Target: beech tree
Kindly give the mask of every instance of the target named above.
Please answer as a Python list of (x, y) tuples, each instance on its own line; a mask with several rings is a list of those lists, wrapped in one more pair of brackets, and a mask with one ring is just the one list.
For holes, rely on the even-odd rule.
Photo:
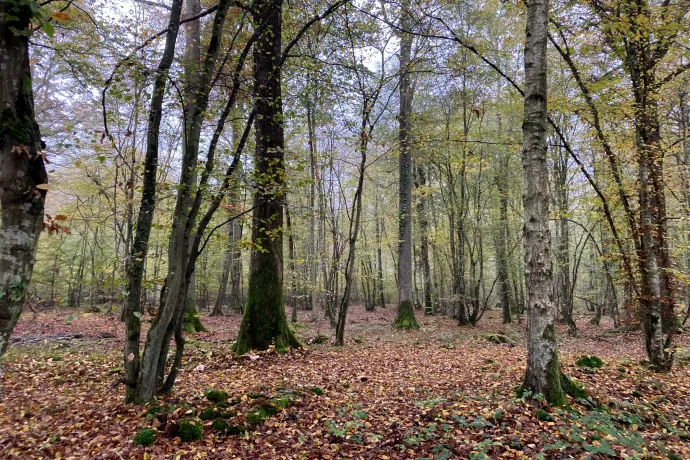
[(547, 40), (548, 0), (531, 0), (527, 6), (526, 27), (526, 38), (524, 56), (525, 81), (523, 133), (524, 141), (522, 154), (524, 184), (525, 280), (527, 288), (528, 357), (523, 389), (542, 394), (552, 405), (559, 405), (565, 402), (558, 356), (554, 319), (554, 307), (551, 297), (552, 273), (550, 255), (549, 209), (547, 151), (546, 137), (547, 129)]
[(418, 329), (419, 327), (414, 314), (412, 268), (412, 188), (414, 172), (412, 162), (412, 129), (411, 124), (413, 95), (411, 77), (411, 64), (412, 44), (410, 3), (406, 1), (401, 3), (401, 26), (399, 59), (400, 63), (399, 104), (399, 209), (398, 236), (399, 240), (398, 271), (398, 310), (395, 326), (400, 329)]

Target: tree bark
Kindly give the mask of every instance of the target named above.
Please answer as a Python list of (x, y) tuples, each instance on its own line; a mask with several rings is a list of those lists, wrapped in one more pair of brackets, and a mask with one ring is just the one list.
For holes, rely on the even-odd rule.
[(126, 385), (125, 402), (139, 402), (150, 399), (155, 393), (155, 387), (146, 392), (142, 392), (137, 382), (140, 376), (140, 356), (139, 345), (141, 332), (140, 327), (141, 306), (140, 300), (144, 270), (154, 210), (155, 211), (160, 124), (162, 116), (162, 108), (169, 69), (173, 61), (180, 22), (183, 0), (173, 0), (164, 52), (156, 72), (149, 112), (147, 135), (147, 147), (144, 165), (142, 196), (137, 223), (136, 232), (132, 246), (128, 278), (127, 298), (125, 306), (126, 340), (124, 351), (124, 366)]
[(410, 67), (413, 35), (407, 32), (411, 31), (410, 2), (406, 0), (401, 3), (401, 46), (399, 56), (401, 76), (400, 74), (399, 96), (400, 100), (399, 115), (399, 199), (398, 262), (398, 310), (394, 326), (400, 329), (418, 329), (419, 326), (414, 315), (413, 301), (412, 268), (412, 187), (413, 177), (411, 147), (411, 129), (412, 97)]
[[(29, 41), (31, 29), (32, 11), (29, 2), (14, 1), (0, 3), (0, 206), (1, 214), (0, 245), (0, 360), (9, 345), (11, 334), (19, 318), (24, 302), (27, 297), (35, 260), (36, 249), (43, 222), (46, 188), (36, 188), (47, 183), (47, 175), (41, 150), (42, 144), (39, 128), (35, 118), (34, 99), (29, 58)], [(0, 379), (3, 370), (0, 366)]]
[(287, 323), (283, 293), (283, 210), (285, 195), (284, 139), (281, 88), (281, 69), (278, 61), (281, 55), (282, 11), (282, 0), (258, 0), (254, 5), (254, 20), (264, 22), (267, 26), (256, 42), (254, 50), (254, 71), (257, 120), (255, 126), (255, 179), (257, 186), (254, 196), (254, 207), (252, 225), (252, 250), (250, 264), (247, 302), (234, 352), (240, 355), (252, 349), (264, 350), (273, 345), (280, 351), (301, 346)]
[(551, 297), (552, 272), (550, 257), (549, 203), (548, 187), (549, 177), (547, 161), (546, 128), (547, 124), (547, 34), (548, 0), (531, 0), (527, 8), (526, 41), (524, 54), (525, 84), (523, 131), (524, 141), (522, 156), (523, 163), (525, 234), (525, 272), (528, 295), (528, 359), (523, 388), (543, 395), (552, 405), (562, 405), (565, 401), (562, 385), (562, 375), (558, 359), (556, 335), (554, 324), (554, 307)]

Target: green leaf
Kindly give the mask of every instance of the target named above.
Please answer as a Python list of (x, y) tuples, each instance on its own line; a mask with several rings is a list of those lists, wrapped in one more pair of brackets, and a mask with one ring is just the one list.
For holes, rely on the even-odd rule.
[(141, 312), (136, 311), (132, 313), (134, 314), (133, 315), (138, 318), (141, 318), (142, 314)]
[(52, 40), (54, 37), (54, 28), (51, 22), (45, 22), (43, 25), (43, 29), (47, 36)]

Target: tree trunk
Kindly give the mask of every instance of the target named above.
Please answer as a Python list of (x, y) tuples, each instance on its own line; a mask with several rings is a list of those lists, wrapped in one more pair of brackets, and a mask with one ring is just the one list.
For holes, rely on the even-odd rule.
[(409, 0), (405, 0), (401, 5), (402, 14), (401, 23), (402, 33), (400, 38), (401, 44), (399, 58), (401, 72), (399, 94), (400, 99), (399, 116), (399, 142), (400, 146), (399, 161), (399, 195), (398, 268), (398, 309), (394, 327), (401, 329), (418, 329), (419, 326), (414, 315), (412, 285), (412, 185), (413, 177), (411, 149), (411, 129), (412, 97), (410, 69), (412, 44), (413, 36), (407, 32), (411, 30), (410, 5)]
[(183, 0), (174, 0), (172, 4), (164, 52), (156, 72), (150, 107), (147, 132), (147, 147), (144, 166), (142, 197), (131, 254), (128, 278), (127, 298), (125, 306), (126, 340), (124, 351), (124, 365), (126, 385), (125, 398), (126, 402), (139, 402), (151, 399), (155, 393), (155, 388), (142, 389), (138, 384), (140, 373), (140, 355), (139, 351), (141, 306), (140, 301), (145, 262), (156, 200), (156, 190), (160, 125), (162, 116), (162, 108), (169, 70), (173, 60), (179, 27)]
[[(28, 295), (39, 235), (42, 229), (46, 191), (47, 175), (41, 150), (43, 146), (35, 116), (29, 53), (29, 41), (31, 29), (32, 11), (30, 2), (9, 1), (0, 3), (0, 90), (0, 203), (1, 221), (0, 226), (0, 331), (0, 360), (4, 354), (10, 342), (10, 336), (19, 318), (23, 304)], [(0, 366), (0, 379), (3, 370)]]
[(277, 350), (300, 346), (286, 319), (283, 292), (283, 210), (285, 196), (284, 139), (281, 91), (281, 70), (278, 64), (281, 54), (282, 12), (282, 1), (258, 0), (254, 5), (254, 15), (257, 22), (264, 21), (268, 26), (258, 39), (254, 49), (254, 71), (257, 120), (255, 126), (256, 139), (255, 154), (255, 175), (257, 186), (254, 198), (254, 207), (252, 225), (252, 250), (250, 264), (247, 303), (234, 352), (239, 355), (253, 349), (264, 350), (274, 344)]
[(549, 201), (548, 189), (549, 175), (547, 161), (546, 129), (547, 119), (547, 34), (548, 0), (531, 0), (527, 8), (526, 39), (524, 56), (525, 82), (523, 130), (524, 142), (522, 155), (523, 161), (525, 236), (525, 272), (528, 295), (528, 359), (523, 389), (542, 394), (551, 405), (562, 405), (565, 401), (562, 385), (562, 376), (558, 358), (553, 306), (551, 295), (552, 274), (550, 256)]
[(429, 252), (428, 231), (429, 225), (427, 213), (427, 203), (426, 176), (426, 172), (423, 165), (417, 165), (417, 189), (418, 193), (417, 202), (417, 207), (419, 223), (420, 241), (420, 255), (422, 268), (423, 284), (423, 302), (424, 314), (431, 315), (434, 313), (433, 302), (431, 273), (430, 269)]
[(498, 236), (496, 242), (497, 265), (499, 289), (499, 297), (501, 305), (503, 318), (503, 323), (507, 324), (512, 322), (511, 288), (509, 277), (509, 264), (507, 248), (508, 240), (508, 219), (507, 215), (508, 205), (508, 188), (506, 172), (508, 164), (508, 158), (503, 152), (499, 161), (501, 171), (498, 172), (497, 178), (499, 197), (499, 223)]

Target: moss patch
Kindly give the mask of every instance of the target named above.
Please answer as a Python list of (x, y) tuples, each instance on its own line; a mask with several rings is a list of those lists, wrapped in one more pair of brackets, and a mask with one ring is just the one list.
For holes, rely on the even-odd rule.
[(483, 337), (488, 341), (492, 343), (499, 344), (515, 344), (515, 341), (509, 337), (503, 334), (493, 333), (488, 333)]
[(216, 404), (222, 404), (226, 402), (228, 398), (228, 393), (224, 391), (210, 388), (206, 391), (205, 395), (208, 400)]
[(578, 367), (590, 368), (594, 369), (602, 367), (604, 363), (600, 358), (594, 355), (583, 355), (575, 362)]
[(220, 418), (215, 418), (212, 424), (212, 428), (217, 431), (222, 432), (226, 432), (229, 428), (230, 426), (224, 419)]
[(537, 419), (541, 421), (553, 421), (553, 417), (549, 413), (542, 409), (537, 409), (534, 414)]
[(193, 420), (185, 419), (180, 421), (178, 429), (178, 436), (182, 442), (190, 442), (196, 440), (200, 440), (203, 435), (203, 427), (199, 424)]
[(311, 388), (312, 393), (321, 396), (325, 394), (325, 392), (321, 387), (315, 386)]
[(154, 444), (156, 439), (156, 431), (152, 429), (148, 428), (144, 428), (139, 430), (134, 438), (134, 444), (136, 445), (149, 446)]
[(247, 423), (251, 425), (255, 425), (260, 424), (264, 422), (268, 416), (267, 412), (263, 408), (259, 407), (250, 411), (246, 413), (246, 417)]

